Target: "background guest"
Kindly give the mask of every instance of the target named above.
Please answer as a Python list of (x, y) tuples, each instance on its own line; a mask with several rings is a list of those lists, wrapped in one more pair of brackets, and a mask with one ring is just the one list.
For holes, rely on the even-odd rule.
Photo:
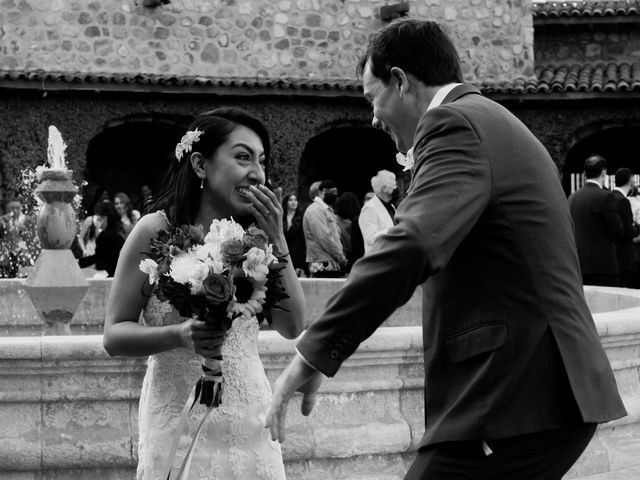
[(332, 208), (336, 201), (338, 190), (334, 180), (323, 180), (320, 185), (320, 191), (306, 210), (303, 216), (303, 226), (306, 248), (306, 259), (311, 277), (324, 278), (341, 277), (348, 262), (345, 256), (340, 237), (336, 216)]
[(335, 211), (338, 225), (340, 232), (340, 236), (346, 258), (348, 262), (346, 268), (346, 272), (350, 271), (351, 267), (359, 257), (354, 257), (353, 246), (353, 223), (357, 224), (361, 208), (360, 202), (355, 194), (351, 192), (344, 192), (338, 199), (335, 206)]
[(628, 197), (631, 207), (634, 224), (634, 237), (633, 239), (636, 269), (633, 282), (634, 288), (640, 288), (640, 197), (637, 184), (635, 185), (630, 192)]
[(105, 270), (110, 278), (114, 275), (115, 270), (120, 252), (124, 244), (126, 235), (122, 224), (121, 217), (114, 205), (110, 202), (101, 202), (96, 207), (97, 220), (100, 227), (101, 231), (96, 240), (95, 254), (90, 256), (79, 259), (79, 263), (82, 269), (93, 265), (98, 270)]
[(304, 234), (302, 224), (303, 216), (296, 195), (292, 194), (287, 194), (283, 199), (282, 204), (284, 212), (283, 219), (284, 232), (290, 254), (297, 276), (301, 277), (306, 276), (306, 250)]
[(96, 240), (101, 231), (101, 224), (103, 223), (97, 213), (97, 204), (93, 210), (93, 215), (88, 216), (83, 222), (79, 232), (77, 236), (77, 240), (81, 255), (81, 257), (87, 257), (95, 254)]
[(142, 185), (141, 190), (142, 198), (140, 212), (141, 210), (143, 216), (149, 212), (150, 207), (153, 202), (153, 191), (149, 185), (145, 184), (146, 185)]
[(619, 269), (616, 248), (616, 241), (622, 237), (623, 229), (612, 192), (603, 188), (607, 172), (607, 164), (605, 159), (598, 155), (593, 155), (585, 160), (584, 169), (586, 181), (584, 186), (569, 196), (569, 207), (575, 230), (575, 240), (578, 252), (583, 281), (585, 285), (619, 286)]
[(363, 199), (363, 205), (369, 201), (375, 194), (373, 191), (367, 191), (364, 196)]
[(616, 242), (616, 248), (618, 263), (620, 274), (620, 286), (627, 288), (635, 288), (635, 276), (637, 269), (634, 242), (635, 233), (633, 215), (628, 195), (634, 186), (633, 173), (629, 168), (619, 168), (615, 174), (615, 187), (612, 192), (623, 229), (622, 235)]
[(20, 272), (25, 267), (33, 265), (39, 251), (36, 245), (36, 233), (35, 217), (24, 214), (21, 200), (14, 198), (8, 198), (5, 203), (5, 214), (0, 217), (0, 278), (12, 278), (23, 276)]
[(318, 195), (320, 191), (320, 187), (321, 181), (315, 181), (310, 185), (309, 190), (309, 199), (312, 203), (314, 200)]
[(140, 217), (140, 212), (134, 209), (132, 203), (127, 194), (120, 192), (115, 195), (114, 200), (115, 207), (121, 219), (125, 234), (128, 235)]
[(393, 193), (396, 189), (396, 179), (395, 174), (387, 170), (380, 170), (371, 180), (371, 184), (374, 194), (372, 198), (364, 204), (358, 220), (364, 241), (364, 247), (365, 253), (368, 253), (372, 248), (377, 237), (384, 233), (394, 225), (395, 206), (392, 203), (392, 199)]

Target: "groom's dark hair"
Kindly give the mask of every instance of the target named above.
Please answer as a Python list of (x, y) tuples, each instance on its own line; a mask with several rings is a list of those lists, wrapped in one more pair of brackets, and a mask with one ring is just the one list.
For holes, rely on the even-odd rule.
[(427, 21), (410, 18), (401, 18), (391, 23), (376, 33), (370, 42), (364, 54), (359, 61), (357, 68), (357, 74), (361, 76), (368, 61), (372, 74), (387, 85), (391, 77), (391, 68), (397, 67), (414, 75), (427, 86), (436, 86), (452, 83), (459, 83), (463, 81), (459, 55), (453, 43), (440, 24), (433, 21)]

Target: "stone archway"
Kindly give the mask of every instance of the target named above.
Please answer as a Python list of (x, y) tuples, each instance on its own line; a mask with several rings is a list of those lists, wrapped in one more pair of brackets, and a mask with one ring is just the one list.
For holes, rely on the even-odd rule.
[(106, 189), (112, 199), (117, 192), (124, 192), (129, 196), (136, 208), (140, 208), (142, 200), (141, 187), (146, 184), (156, 193), (160, 190), (165, 172), (174, 155), (175, 147), (189, 122), (189, 118), (174, 116), (141, 116), (114, 120), (106, 124), (102, 132), (91, 139), (87, 150), (84, 177), (87, 183), (84, 189), (83, 205), (87, 210), (95, 200), (95, 195), (101, 188)]
[(571, 194), (571, 174), (582, 174), (585, 159), (590, 155), (595, 153), (604, 157), (607, 161), (609, 175), (613, 175), (618, 168), (625, 167), (630, 169), (636, 174), (640, 173), (640, 161), (635, 153), (637, 149), (637, 140), (640, 136), (640, 124), (612, 123), (604, 124), (600, 123), (587, 126), (580, 130), (575, 136), (575, 140), (569, 149), (565, 159), (563, 171), (563, 186), (567, 194)]
[(311, 138), (305, 146), (299, 166), (299, 189), (298, 194), (304, 203), (309, 203), (308, 193), (311, 183), (318, 180), (329, 179), (336, 181), (340, 193), (350, 191), (356, 194), (361, 201), (366, 192), (371, 190), (370, 180), (380, 169), (386, 169), (394, 172), (399, 178), (399, 185), (404, 179), (404, 175), (400, 174), (402, 170), (396, 162), (395, 157), (397, 151), (394, 143), (386, 133), (373, 127), (359, 126), (335, 126)]

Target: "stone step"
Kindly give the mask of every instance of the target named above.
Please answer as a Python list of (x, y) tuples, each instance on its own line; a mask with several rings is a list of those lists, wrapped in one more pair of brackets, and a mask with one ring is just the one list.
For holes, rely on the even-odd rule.
[(592, 475), (588, 476), (580, 477), (575, 477), (567, 480), (640, 480), (640, 465), (635, 466), (626, 468), (609, 472)]

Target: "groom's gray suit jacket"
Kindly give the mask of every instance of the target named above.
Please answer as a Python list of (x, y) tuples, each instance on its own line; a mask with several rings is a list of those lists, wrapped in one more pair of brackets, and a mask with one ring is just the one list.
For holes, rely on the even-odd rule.
[(502, 438), (586, 422), (603, 422), (626, 415), (609, 363), (584, 298), (571, 220), (566, 199), (559, 182), (557, 169), (544, 147), (514, 115), (466, 84), (451, 91), (441, 106), (425, 112), (415, 133), (413, 178), (407, 195), (396, 211), (397, 225), (377, 239), (377, 249), (356, 263), (344, 287), (329, 302), (325, 314), (312, 325), (298, 343), (298, 351), (325, 375), (333, 376), (344, 360), (397, 308), (409, 300), (418, 284), (423, 286), (423, 322), (426, 432), (420, 445), (457, 440)]

